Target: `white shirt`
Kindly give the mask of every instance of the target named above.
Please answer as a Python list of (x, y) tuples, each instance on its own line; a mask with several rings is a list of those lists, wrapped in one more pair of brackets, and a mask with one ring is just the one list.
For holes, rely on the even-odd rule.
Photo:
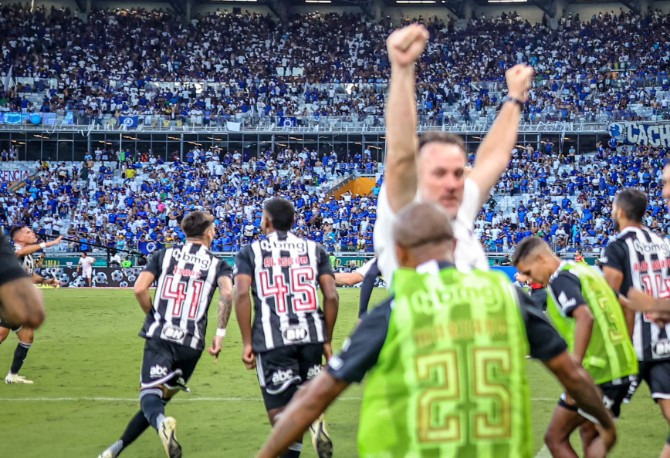
[(83, 272), (84, 271), (90, 271), (92, 268), (93, 263), (95, 262), (95, 258), (94, 258), (90, 256), (85, 256), (87, 257), (81, 258), (79, 259), (79, 263), (82, 267)]
[[(452, 222), (452, 228), (457, 241), (455, 251), (455, 263), (457, 268), (467, 271), (473, 268), (484, 270), (489, 270), (490, 266), (484, 250), (474, 232), (474, 221), (480, 209), (480, 191), (477, 184), (472, 179), (465, 179), (463, 199), (456, 217)], [(379, 269), (389, 285), (398, 266), (398, 262), (396, 258), (392, 229), (396, 216), (390, 206), (386, 193), (386, 186), (382, 185), (378, 198), (377, 207), (377, 220), (375, 224), (373, 236), (375, 251), (378, 261)]]

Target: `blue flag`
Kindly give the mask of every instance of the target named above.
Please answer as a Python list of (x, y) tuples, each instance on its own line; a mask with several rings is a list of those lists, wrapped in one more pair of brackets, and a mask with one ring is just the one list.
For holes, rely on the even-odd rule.
[(138, 248), (142, 253), (146, 255), (150, 254), (155, 251), (163, 248), (163, 245), (160, 243), (152, 241), (148, 241), (143, 242), (139, 242), (138, 244)]
[(280, 117), (278, 125), (280, 127), (297, 127), (298, 125), (297, 118), (295, 117)]
[(139, 116), (120, 116), (119, 119), (120, 126), (122, 126), (128, 128), (134, 128), (138, 127), (139, 123)]

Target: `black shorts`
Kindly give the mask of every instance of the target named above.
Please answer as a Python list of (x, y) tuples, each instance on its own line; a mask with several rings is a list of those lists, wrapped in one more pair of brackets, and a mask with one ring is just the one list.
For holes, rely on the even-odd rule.
[[(609, 382), (598, 385), (603, 394), (603, 404), (611, 411), (614, 418), (619, 418), (621, 410), (621, 406), (629, 390), (632, 380), (631, 376), (620, 380), (615, 383)], [(563, 394), (559, 401), (559, 405), (569, 410), (575, 411), (593, 423), (597, 423), (596, 420), (577, 406), (573, 404), (568, 404), (565, 399), (565, 394)]]
[(11, 330), (11, 331), (16, 333), (22, 329), (22, 326), (15, 326), (11, 324), (0, 319), (0, 327), (6, 328)]
[(141, 372), (141, 390), (159, 387), (163, 385), (170, 389), (184, 388), (194, 371), (202, 352), (188, 347), (159, 339), (146, 339)]
[(257, 373), (267, 411), (286, 406), (289, 402), (299, 386), (317, 376), (321, 372), (323, 353), (323, 344), (305, 344), (287, 346), (256, 354), (256, 361)]
[(659, 399), (670, 399), (670, 360), (662, 360), (664, 361), (650, 362), (639, 362), (639, 373), (638, 378), (645, 381), (649, 387), (652, 399), (656, 401)]

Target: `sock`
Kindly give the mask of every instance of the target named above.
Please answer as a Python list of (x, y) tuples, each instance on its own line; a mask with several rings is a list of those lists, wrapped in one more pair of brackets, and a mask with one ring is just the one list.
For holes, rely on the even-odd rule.
[(141, 393), (140, 398), (141, 408), (144, 415), (149, 424), (157, 430), (164, 418), (165, 403), (163, 401), (160, 394), (160, 390), (148, 390)]
[(24, 342), (19, 342), (14, 353), (13, 361), (10, 369), (10, 373), (14, 374), (18, 374), (22, 366), (27, 355), (28, 351), (31, 347), (31, 344), (23, 343)]
[(302, 440), (299, 441), (301, 442), (295, 442), (289, 446), (289, 448), (285, 453), (281, 455), (281, 458), (299, 458), (301, 453), (302, 447)]
[(117, 453), (131, 445), (150, 425), (142, 410), (139, 410), (128, 424), (121, 438), (117, 443), (121, 442), (121, 447)]
[(111, 455), (116, 458), (124, 448), (123, 442), (122, 440), (118, 440), (107, 449), (104, 451), (109, 451), (113, 454)]

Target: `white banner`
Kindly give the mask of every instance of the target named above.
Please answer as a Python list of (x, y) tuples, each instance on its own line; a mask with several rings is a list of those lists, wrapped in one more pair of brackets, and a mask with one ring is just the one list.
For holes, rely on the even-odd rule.
[(0, 181), (7, 182), (13, 182), (25, 179), (30, 176), (30, 172), (27, 170), (6, 170), (2, 169), (4, 170), (0, 170)]
[(634, 123), (612, 123), (609, 127), (610, 135), (620, 141), (630, 144), (645, 145), (655, 147), (670, 147), (670, 124), (656, 124)]
[(232, 131), (237, 132), (241, 131), (241, 123), (239, 122), (233, 122), (227, 121), (226, 123), (226, 127), (228, 131)]

